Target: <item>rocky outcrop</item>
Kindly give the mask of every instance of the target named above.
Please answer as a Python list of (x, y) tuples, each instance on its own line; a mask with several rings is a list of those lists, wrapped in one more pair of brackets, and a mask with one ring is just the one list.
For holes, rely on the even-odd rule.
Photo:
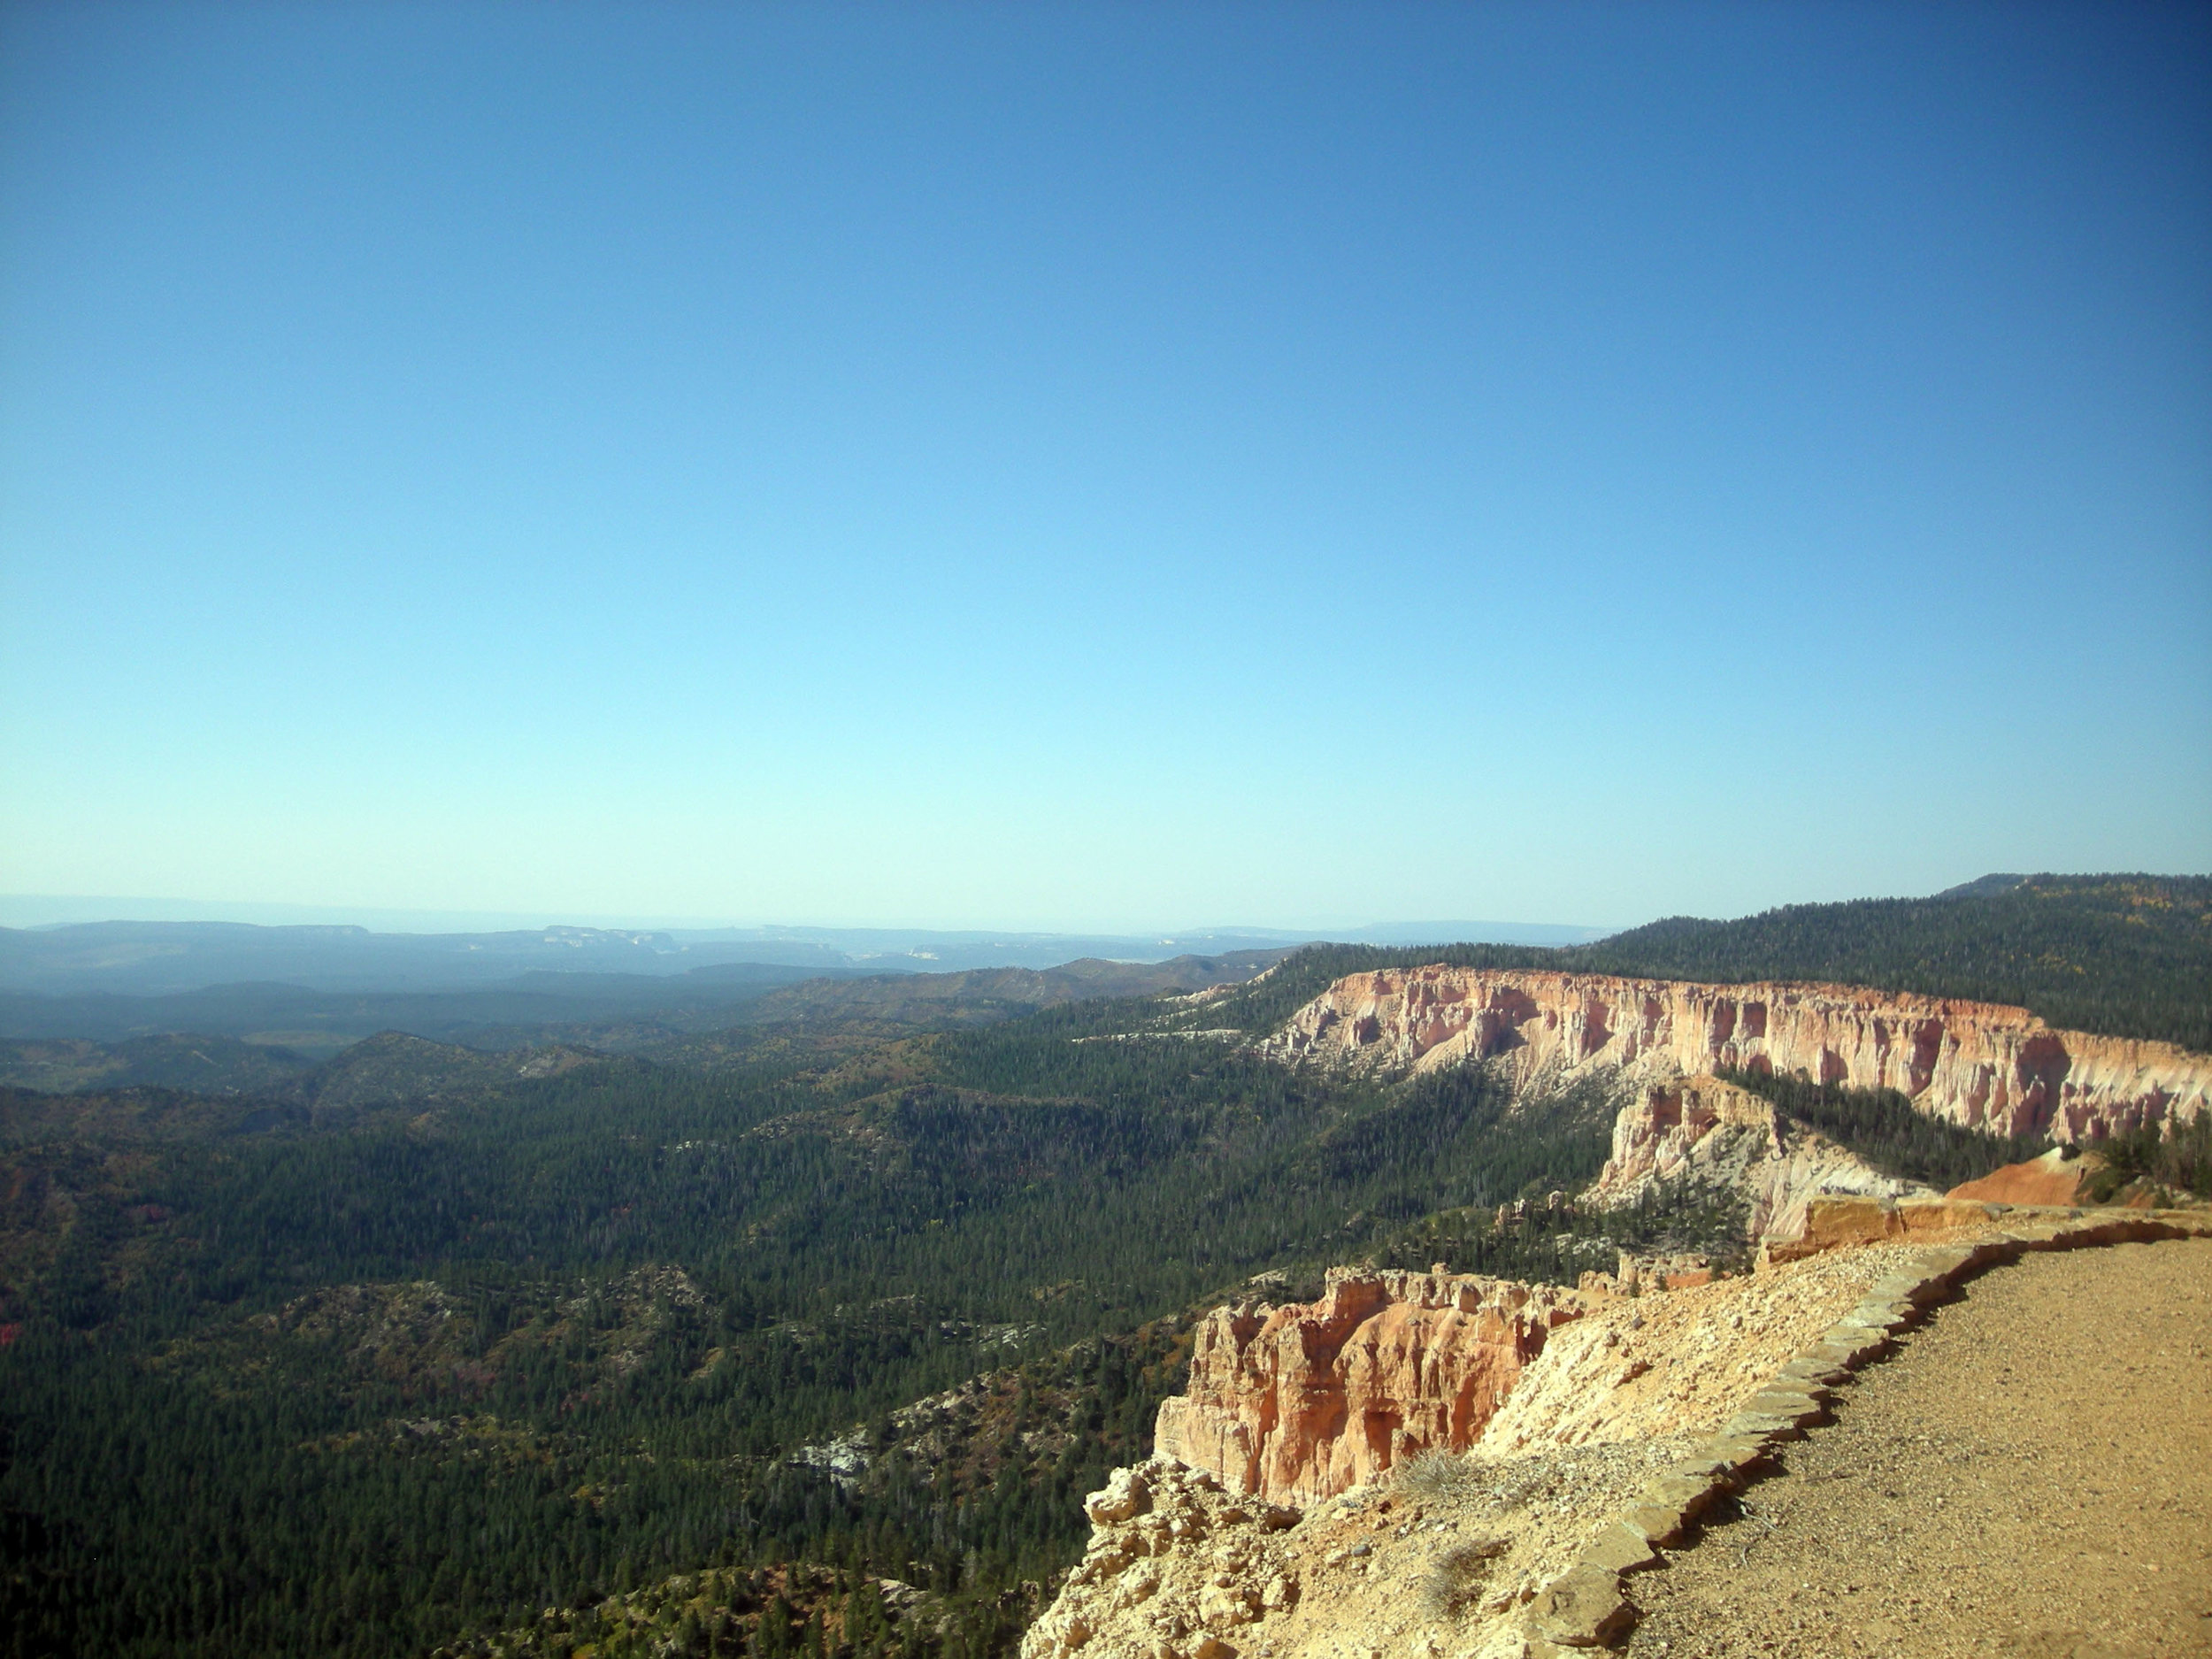
[(1524, 1087), (1542, 1078), (1609, 1071), (1644, 1082), (1732, 1069), (1802, 1075), (1859, 1087), (1899, 1089), (1924, 1111), (1962, 1126), (2070, 1141), (2146, 1125), (2193, 1120), (2212, 1102), (2212, 1057), (2168, 1044), (2055, 1030), (2021, 1008), (1819, 984), (1706, 984), (1547, 972), (1432, 966), (1348, 975), (1304, 1007), (1263, 1048), (1282, 1061), (1390, 1074), (1495, 1060)]
[(1160, 1453), (1217, 1475), (1232, 1494), (1305, 1504), (1369, 1481), (1423, 1449), (1471, 1446), (1555, 1326), (1579, 1317), (1587, 1304), (1577, 1292), (1471, 1276), (1333, 1269), (1319, 1302), (1279, 1307), (1242, 1302), (1214, 1310), (1195, 1333), (1187, 1394), (1162, 1403), (1155, 1442)]
[(1561, 1574), (1586, 1546), (1594, 1524), (1620, 1509), (1688, 1442), (1648, 1440), (1559, 1448), (1475, 1466), (1461, 1459), (1431, 1460), (1434, 1481), (1361, 1488), (1302, 1512), (1230, 1495), (1213, 1475), (1161, 1458), (1120, 1471), (1085, 1504), (1093, 1529), (1088, 1548), (1051, 1607), (1024, 1635), (1022, 1659), (1346, 1659), (1346, 1655), (1455, 1655), (1455, 1659), (1525, 1659), (1523, 1644), (1487, 1640)]
[(1611, 1156), (1583, 1202), (1602, 1209), (1633, 1203), (1654, 1187), (1693, 1186), (1738, 1196), (1747, 1207), (1747, 1240), (1754, 1244), (1801, 1237), (1809, 1201), (1822, 1194), (1849, 1194), (1889, 1199), (1935, 1197), (1932, 1190), (1881, 1173), (1843, 1147), (1778, 1116), (1767, 1100), (1716, 1078), (1701, 1077), (1651, 1086), (1616, 1117)]
[(1959, 1185), (1945, 1195), (1949, 1199), (2022, 1206), (2072, 1206), (2081, 1202), (2089, 1179), (2102, 1167), (2102, 1159), (2093, 1154), (2068, 1158), (2062, 1149), (2055, 1148), (2038, 1158), (2002, 1167), (1984, 1177)]
[[(1421, 1455), (1334, 1496), (1294, 1508), (1240, 1489), (1250, 1471), (1190, 1463), (1164, 1442), (1151, 1462), (1118, 1471), (1084, 1506), (1094, 1530), (1085, 1556), (1023, 1642), (1024, 1659), (1337, 1659), (1349, 1654), (1528, 1659), (1531, 1635), (1588, 1643), (1618, 1601), (1614, 1578), (1578, 1624), (1569, 1578), (1593, 1553), (1618, 1568), (1617, 1517), (1668, 1519), (1667, 1539), (1709, 1494), (1710, 1477), (1741, 1462), (1685, 1466), (1702, 1435), (1787, 1406), (1773, 1392), (1807, 1386), (1783, 1368), (1915, 1254), (1901, 1243), (1839, 1252), (1675, 1292), (1580, 1299), (1581, 1315), (1555, 1325), (1464, 1455)], [(1337, 1313), (1358, 1333), (1377, 1316), (1359, 1310), (1377, 1291), (1433, 1318), (1456, 1286), (1479, 1287), (1477, 1306), (1515, 1300), (1494, 1281), (1397, 1274), (1339, 1276)], [(1461, 1378), (1449, 1363), (1400, 1372), (1414, 1406), (1448, 1407)], [(1310, 1309), (1283, 1310), (1278, 1333), (1326, 1333), (1328, 1296)], [(1193, 1387), (1221, 1384), (1219, 1333), (1212, 1362), (1194, 1363)]]
[(1024, 1635), (1023, 1659), (1056, 1659), (1083, 1648), (1094, 1656), (1175, 1655), (1225, 1659), (1240, 1652), (1248, 1627), (1295, 1606), (1301, 1589), (1294, 1553), (1279, 1536), (1299, 1520), (1295, 1511), (1233, 1498), (1213, 1475), (1157, 1457), (1143, 1464), (1118, 1470), (1084, 1504), (1094, 1531), (1085, 1556), (1070, 1573), (1054, 1606)]

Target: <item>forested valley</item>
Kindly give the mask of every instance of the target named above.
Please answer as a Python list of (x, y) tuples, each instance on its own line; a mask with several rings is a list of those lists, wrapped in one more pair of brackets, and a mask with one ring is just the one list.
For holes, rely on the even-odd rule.
[[(1390, 960), (1508, 959), (1649, 972), (1659, 960), (1803, 979), (1852, 962), (1955, 992), (2041, 994), (2020, 952), (2051, 942), (2061, 902), (2019, 886), (1956, 898), (1916, 934), (1912, 911), (1855, 913), (1793, 956), (1795, 922), (1665, 925), (1571, 952), (1316, 947), (1250, 985), (1205, 1000), (1090, 999), (924, 1024), (821, 1016), (625, 1058), (573, 1047), (532, 1075), (411, 1038), (374, 1039), (354, 1061), (225, 1095), (149, 1088), (0, 1094), (0, 1642), (9, 1655), (761, 1654), (1006, 1655), (1084, 1538), (1079, 1495), (1147, 1450), (1157, 1402), (1179, 1388), (1193, 1317), (1234, 1294), (1300, 1294), (1331, 1264), (1362, 1260), (1569, 1281), (1616, 1250), (1719, 1239), (1735, 1218), (1663, 1201), (1606, 1217), (1545, 1211), (1502, 1229), (1495, 1205), (1586, 1184), (1605, 1158), (1613, 1104), (1594, 1090), (1516, 1102), (1479, 1067), (1394, 1083), (1338, 1082), (1269, 1064), (1248, 1046), (1337, 974)], [(2078, 1010), (2135, 1008), (2139, 1034), (2186, 1034), (2205, 985), (2201, 883), (2147, 904), (2101, 890), (2071, 938)], [(1930, 1125), (1901, 1100), (1767, 1079), (1778, 1106), (1900, 1173), (1954, 1181), (2021, 1155), (2021, 1147)], [(2130, 987), (2156, 978), (2168, 992), (2130, 1004)]]
[[(12, 1557), (5, 1593), (13, 1652), (388, 1653), (420, 1650), (692, 1569), (807, 1566), (905, 1583), (941, 1599), (942, 1628), (904, 1646), (951, 1654), (1002, 1650), (1040, 1586), (1080, 1541), (1079, 1494), (1145, 1446), (1156, 1400), (1176, 1386), (1175, 1318), (1270, 1270), (1311, 1275), (1429, 1211), (1589, 1175), (1604, 1155), (1603, 1114), (1531, 1114), (1506, 1125), (1496, 1098), (1323, 1087), (1216, 1041), (1118, 1036), (1148, 1004), (1080, 1003), (987, 1028), (877, 1042), (818, 1072), (700, 1075), (642, 1065), (528, 1082), (428, 1110), (397, 1108), (324, 1126), (240, 1102), (67, 1097), (80, 1129), (56, 1124), (58, 1096), (14, 1102), (41, 1138), (12, 1146), (4, 1496)], [(1010, 1402), (963, 1431), (989, 1440), (927, 1466), (878, 1456), (856, 1477), (793, 1455), (857, 1431), (895, 1451), (894, 1410), (997, 1371), (1012, 1375)], [(756, 1598), (752, 1633), (792, 1600), (788, 1586)]]

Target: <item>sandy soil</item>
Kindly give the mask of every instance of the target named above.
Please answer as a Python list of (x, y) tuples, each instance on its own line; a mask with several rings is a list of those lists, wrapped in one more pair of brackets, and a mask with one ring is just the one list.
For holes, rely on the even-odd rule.
[(1882, 1275), (1907, 1265), (1914, 1252), (1903, 1245), (1884, 1245), (1827, 1253), (1747, 1277), (1640, 1298), (1598, 1297), (1586, 1317), (1552, 1331), (1543, 1351), (1525, 1370), (1478, 1442), (1480, 1455), (1505, 1455), (1551, 1446), (1637, 1440), (1649, 1435), (1715, 1431), (1770, 1379), (1780, 1366), (1807, 1349)]
[(2039, 1254), (1985, 1275), (1844, 1393), (1834, 1423), (1787, 1449), (1786, 1471), (1752, 1487), (1736, 1509), (1664, 1567), (1628, 1580), (1643, 1617), (1629, 1645), (1632, 1656), (1910, 1655), (1924, 1659), (2170, 1659), (2212, 1655), (2212, 1240)]

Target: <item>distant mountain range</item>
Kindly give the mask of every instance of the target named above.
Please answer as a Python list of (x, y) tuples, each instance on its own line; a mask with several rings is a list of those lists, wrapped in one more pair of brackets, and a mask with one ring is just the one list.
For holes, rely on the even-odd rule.
[(359, 1073), (373, 1056), (379, 1099), (442, 1093), (544, 1075), (612, 1054), (636, 1054), (678, 1065), (711, 1064), (750, 1041), (751, 1028), (772, 1025), (925, 1029), (986, 1024), (1079, 999), (1181, 994), (1246, 980), (1292, 954), (1283, 947), (1141, 964), (1083, 959), (1046, 970), (991, 969), (945, 973), (802, 978), (803, 970), (707, 969), (675, 980), (625, 975), (528, 976), (515, 987), (445, 993), (348, 995), (249, 983), (148, 999), (102, 994), (55, 998), (0, 992), (0, 1087), (61, 1093), (117, 1089), (187, 1089), (219, 1095), (260, 1094), (329, 1103), (335, 1077), (348, 1078), (349, 1102), (360, 1104)]
[(0, 989), (0, 1037), (79, 1039), (110, 1043), (161, 1033), (188, 1032), (242, 1038), (258, 1044), (286, 1047), (319, 1060), (379, 1030), (399, 1029), (436, 1040), (499, 1048), (530, 1042), (543, 1029), (649, 1018), (681, 1026), (732, 1023), (741, 1006), (779, 987), (836, 977), (803, 967), (731, 964), (676, 975), (536, 972), (472, 988), (397, 991), (326, 991), (265, 980), (237, 982), (151, 995), (103, 990), (54, 994)]
[[(177, 995), (225, 985), (275, 984), (322, 992), (426, 992), (511, 986), (525, 974), (675, 977), (733, 968), (799, 970), (749, 979), (1054, 967), (1081, 959), (1153, 963), (1191, 953), (1212, 956), (1302, 944), (1318, 934), (1251, 928), (1202, 929), (1171, 935), (1110, 935), (780, 927), (656, 931), (561, 926), (487, 933), (384, 933), (346, 925), (260, 926), (227, 921), (115, 921), (0, 930), (0, 989), (58, 995), (104, 993), (141, 996)], [(1382, 925), (1334, 933), (1344, 941), (1386, 945), (1461, 941), (1563, 946), (1602, 936), (1600, 930), (1537, 924), (1436, 922)]]
[(119, 921), (0, 931), (0, 1038), (118, 1041), (185, 1031), (295, 1049), (313, 1063), (383, 1029), (489, 1049), (556, 1041), (636, 1053), (678, 1036), (768, 1020), (858, 1018), (929, 1025), (987, 1018), (1077, 995), (1156, 995), (1172, 980), (1115, 975), (1116, 965), (1243, 962), (1238, 979), (1295, 949), (1299, 960), (1256, 992), (1279, 1019), (1332, 978), (1365, 967), (1443, 961), (1693, 979), (1812, 979), (2024, 1004), (2058, 1026), (2212, 1048), (2212, 878), (2145, 875), (1993, 874), (1925, 898), (1790, 906), (1727, 922), (1671, 917), (1626, 932), (1473, 921), (1395, 924), (1340, 931), (1322, 949), (1293, 932), (1222, 928), (1149, 937), (790, 928), (653, 931), (563, 926), (480, 933), (385, 933), (351, 926)]

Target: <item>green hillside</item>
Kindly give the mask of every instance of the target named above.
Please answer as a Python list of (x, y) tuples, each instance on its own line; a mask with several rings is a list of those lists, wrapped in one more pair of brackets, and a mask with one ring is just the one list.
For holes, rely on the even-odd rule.
[(247, 1043), (231, 1037), (173, 1033), (136, 1038), (111, 1045), (73, 1039), (0, 1040), (0, 1086), (54, 1092), (140, 1087), (185, 1089), (211, 1094), (265, 1093), (296, 1079), (311, 1068), (311, 1060), (281, 1046)]
[(1727, 981), (1768, 979), (1813, 979), (2024, 1005), (2058, 1027), (2172, 1041), (2200, 1051), (2212, 1050), (2212, 877), (2039, 876), (2000, 889), (1984, 882), (1935, 898), (1791, 906), (1729, 923), (1671, 918), (1571, 952), (1585, 965), (1604, 971)]
[(1668, 918), (1589, 945), (1555, 949), (1445, 945), (1407, 949), (1334, 946), (1311, 948), (1220, 1009), (1224, 1018), (1255, 1030), (1271, 1028), (1338, 976), (1371, 968), (1447, 962), (1467, 966), (1541, 968), (1721, 982), (1767, 979), (1823, 980), (2022, 1005), (2062, 1028), (2164, 1041), (2212, 1052), (2212, 877), (2040, 876), (1990, 878), (1934, 897), (1790, 906), (1731, 921)]

